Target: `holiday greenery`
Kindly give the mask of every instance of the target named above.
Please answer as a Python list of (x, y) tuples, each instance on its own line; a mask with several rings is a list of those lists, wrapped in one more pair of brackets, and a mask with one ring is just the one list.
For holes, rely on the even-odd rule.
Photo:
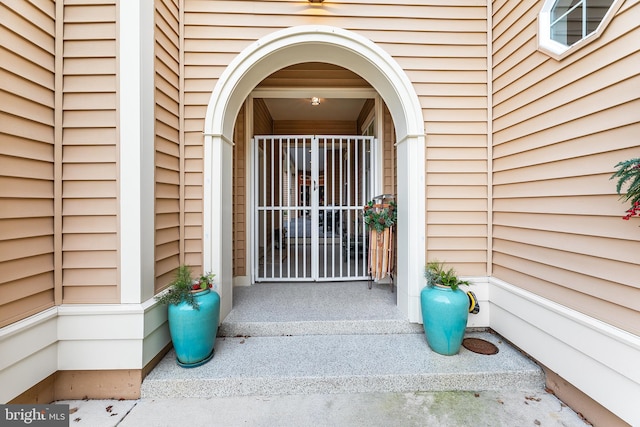
[(397, 220), (397, 208), (396, 204), (393, 200), (387, 204), (375, 204), (374, 201), (370, 201), (364, 207), (363, 215), (365, 224), (367, 224), (370, 228), (375, 230), (379, 233), (384, 231), (384, 229), (394, 226)]

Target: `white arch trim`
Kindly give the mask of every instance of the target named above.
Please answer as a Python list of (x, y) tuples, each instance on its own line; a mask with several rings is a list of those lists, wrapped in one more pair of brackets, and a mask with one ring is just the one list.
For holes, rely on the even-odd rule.
[(231, 251), (232, 203), (231, 171), (233, 130), (236, 117), (244, 101), (257, 84), (273, 72), (294, 64), (306, 62), (322, 62), (334, 64), (354, 71), (370, 83), (386, 103), (395, 124), (398, 149), (398, 245), (396, 282), (398, 286), (398, 305), (411, 321), (419, 321), (419, 292), (424, 282), (422, 277), (425, 259), (425, 137), (422, 110), (413, 86), (404, 71), (391, 56), (368, 39), (348, 30), (327, 26), (297, 26), (277, 31), (258, 40), (243, 50), (226, 68), (212, 92), (205, 117), (204, 248), (204, 268), (216, 273), (219, 279), (223, 315), (230, 311), (232, 295), (232, 255)]

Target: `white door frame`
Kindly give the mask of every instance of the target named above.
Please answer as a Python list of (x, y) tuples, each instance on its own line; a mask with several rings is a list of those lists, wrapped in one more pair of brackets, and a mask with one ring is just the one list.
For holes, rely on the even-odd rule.
[(288, 66), (306, 62), (323, 62), (340, 66), (355, 72), (368, 81), (384, 101), (391, 114), (396, 129), (398, 206), (397, 297), (398, 306), (411, 322), (420, 322), (420, 290), (424, 285), (423, 272), (425, 261), (425, 141), (423, 112), (416, 92), (406, 73), (387, 52), (367, 38), (354, 32), (331, 26), (310, 25), (287, 28), (272, 33), (251, 44), (232, 60), (220, 77), (211, 95), (206, 114), (204, 130), (204, 169), (203, 256), (204, 268), (217, 274), (220, 286), (222, 319), (231, 311), (233, 290), (232, 249), (232, 183), (233, 131), (237, 115), (252, 90), (271, 73)]

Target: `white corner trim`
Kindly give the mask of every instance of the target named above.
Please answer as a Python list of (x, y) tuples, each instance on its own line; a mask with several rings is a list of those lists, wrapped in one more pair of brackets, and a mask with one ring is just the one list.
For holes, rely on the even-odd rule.
[(564, 306), (497, 279), (490, 278), (491, 328), (500, 334), (619, 417), (632, 425), (640, 425), (640, 413), (636, 410), (637, 398), (640, 394), (640, 337)]
[(140, 304), (76, 305), (64, 305), (51, 308), (0, 329), (0, 404), (9, 401), (58, 370), (92, 370), (141, 369), (170, 342), (166, 320), (166, 309), (152, 298)]
[(127, 303), (137, 303), (153, 293), (154, 211), (154, 43), (153, 23), (154, 5), (152, 0), (142, 0), (133, 2), (120, 2), (118, 22), (119, 59), (118, 88), (118, 202), (119, 270), (120, 301)]
[(212, 271), (212, 231), (213, 225), (212, 221), (213, 211), (212, 201), (213, 197), (213, 187), (212, 183), (213, 165), (211, 164), (213, 161), (213, 139), (216, 135), (204, 133), (203, 150), (203, 229), (203, 267), (204, 271)]

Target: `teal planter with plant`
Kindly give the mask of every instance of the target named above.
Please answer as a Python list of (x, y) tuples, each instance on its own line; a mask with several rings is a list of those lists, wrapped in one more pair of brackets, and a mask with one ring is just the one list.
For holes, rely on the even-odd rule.
[(176, 277), (168, 291), (157, 298), (159, 302), (168, 305), (168, 318), (170, 334), (175, 351), (178, 365), (187, 368), (199, 366), (208, 362), (213, 356), (216, 336), (219, 324), (220, 306), (220, 296), (212, 290), (214, 274), (204, 275), (193, 281), (189, 268), (181, 265), (178, 270)]
[(469, 285), (467, 281), (459, 280), (453, 269), (445, 270), (444, 265), (437, 262), (430, 262), (425, 269), (425, 276), (428, 284), (421, 290), (421, 307), (424, 330), (427, 342), (430, 348), (437, 353), (444, 355), (456, 355), (459, 351), (464, 337), (470, 306), (468, 295), (457, 286), (464, 284)]

